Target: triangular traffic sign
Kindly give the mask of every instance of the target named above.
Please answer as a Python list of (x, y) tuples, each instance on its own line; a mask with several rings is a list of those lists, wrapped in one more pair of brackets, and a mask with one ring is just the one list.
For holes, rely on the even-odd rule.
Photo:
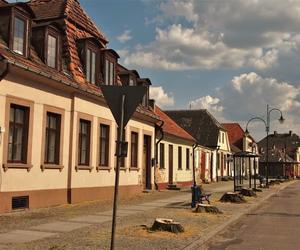
[(125, 127), (128, 122), (135, 111), (138, 105), (142, 100), (143, 96), (146, 94), (147, 88), (144, 86), (116, 86), (104, 85), (101, 86), (102, 92), (107, 103), (111, 111), (118, 126), (122, 125), (121, 124), (121, 108), (122, 96), (125, 95), (124, 116), (123, 126)]

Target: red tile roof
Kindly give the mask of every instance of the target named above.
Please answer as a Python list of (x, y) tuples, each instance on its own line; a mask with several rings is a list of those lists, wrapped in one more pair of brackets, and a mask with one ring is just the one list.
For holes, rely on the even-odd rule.
[(0, 6), (4, 6), (7, 5), (7, 2), (3, 0), (0, 0)]
[(35, 13), (37, 20), (44, 20), (62, 18), (66, 18), (70, 21), (73, 22), (82, 29), (99, 39), (105, 43), (109, 42), (105, 36), (97, 27), (82, 8), (81, 9), (80, 3), (76, 0), (30, 0), (29, 4)]
[[(64, 31), (62, 38), (63, 43), (62, 50), (62, 59), (63, 63), (61, 72), (47, 66), (38, 56), (33, 47), (30, 48), (30, 58), (26, 58), (10, 50), (0, 36), (0, 54), (9, 61), (9, 62), (30, 70), (71, 86), (81, 89), (98, 96), (102, 96), (102, 92), (100, 88), (87, 82), (83, 70), (79, 57), (76, 44), (76, 39), (87, 38), (93, 37), (106, 46), (107, 40), (103, 34), (97, 28), (84, 11), (77, 0), (33, 0), (28, 2), (36, 17), (35, 21), (40, 23), (52, 21), (59, 18)], [(143, 107), (138, 107), (138, 112), (156, 119), (158, 118), (151, 109), (147, 109)], [(119, 78), (117, 80), (117, 84), (121, 84)]]
[(243, 139), (244, 135), (244, 132), (240, 125), (237, 123), (223, 123), (222, 125), (224, 126), (228, 133), (229, 140), (230, 144), (232, 144), (240, 148), (240, 145), (239, 145), (241, 142), (241, 148), (242, 146)]
[[(245, 133), (243, 129), (241, 127), (239, 123), (223, 123), (222, 125), (224, 126), (228, 133), (229, 140), (230, 144), (231, 144), (237, 147), (242, 150), (243, 150), (243, 140)], [(254, 141), (255, 141), (251, 136), (249, 137)]]
[(189, 140), (194, 142), (197, 140), (194, 138), (187, 132), (182, 128), (173, 120), (157, 106), (155, 106), (155, 114), (159, 116), (164, 123), (163, 126), (163, 130), (164, 132), (174, 136)]

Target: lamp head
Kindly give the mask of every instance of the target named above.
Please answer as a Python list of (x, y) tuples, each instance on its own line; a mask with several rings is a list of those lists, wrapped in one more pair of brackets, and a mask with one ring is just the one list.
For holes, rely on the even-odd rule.
[(247, 138), (250, 134), (247, 128), (246, 127), (245, 133), (244, 133)]
[(279, 119), (280, 124), (283, 124), (285, 120), (281, 114), (281, 117)]

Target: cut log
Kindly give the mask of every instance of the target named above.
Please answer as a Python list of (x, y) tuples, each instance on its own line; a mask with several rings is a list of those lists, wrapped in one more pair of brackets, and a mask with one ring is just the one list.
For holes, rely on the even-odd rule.
[(184, 232), (184, 228), (183, 227), (180, 223), (176, 222), (171, 219), (157, 218), (152, 226), (150, 230), (153, 231), (166, 231), (174, 233), (180, 233)]
[(256, 197), (257, 196), (255, 192), (251, 189), (246, 188), (242, 188), (242, 190), (240, 192), (241, 195), (251, 197)]
[(201, 204), (197, 204), (196, 209), (193, 211), (196, 213), (208, 213), (219, 214), (223, 213), (216, 207), (208, 204), (203, 204), (199, 203)]
[(235, 192), (229, 192), (225, 193), (221, 198), (220, 201), (223, 202), (240, 203), (245, 203), (246, 201), (243, 196), (243, 195), (240, 194)]

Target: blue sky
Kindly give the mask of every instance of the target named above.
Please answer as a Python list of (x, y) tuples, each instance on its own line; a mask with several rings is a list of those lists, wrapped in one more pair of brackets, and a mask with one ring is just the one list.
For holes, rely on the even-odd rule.
[[(222, 122), (240, 122), (243, 127), (247, 120), (254, 116), (261, 116), (265, 118), (265, 112), (267, 104), (282, 110), (286, 119), (285, 125), (280, 125), (275, 121), (280, 115), (272, 112), (271, 130), (286, 132), (290, 130), (300, 133), (298, 126), (300, 114), (299, 88), (300, 74), (298, 69), (300, 54), (300, 1), (296, 0), (287, 1), (275, 0), (229, 0), (225, 1), (211, 0), (109, 0), (81, 0), (80, 2), (87, 12), (110, 40), (109, 47), (118, 51), (121, 56), (120, 62), (129, 68), (137, 69), (143, 77), (148, 77), (152, 80), (153, 86), (151, 94), (163, 109), (207, 108)], [(250, 125), (250, 131), (258, 138), (264, 136), (263, 124), (256, 123)]]
[[(298, 125), (300, 121), (300, 72), (299, 68), (300, 62), (300, 0), (291, 0), (287, 1), (277, 0), (177, 0), (79, 0), (82, 6), (108, 38), (110, 42), (108, 46), (118, 51), (121, 57), (120, 62), (130, 69), (137, 69), (142, 77), (149, 77), (152, 82), (151, 95), (163, 109), (205, 108), (215, 115), (220, 122), (238, 122), (244, 127), (247, 121), (254, 116), (261, 116), (265, 118), (267, 104), (282, 110), (286, 120), (284, 126), (275, 121), (280, 116), (276, 112), (272, 113), (271, 131), (286, 132), (290, 130), (300, 134), (300, 129)], [(249, 130), (258, 139), (265, 135), (262, 123), (252, 123)]]

